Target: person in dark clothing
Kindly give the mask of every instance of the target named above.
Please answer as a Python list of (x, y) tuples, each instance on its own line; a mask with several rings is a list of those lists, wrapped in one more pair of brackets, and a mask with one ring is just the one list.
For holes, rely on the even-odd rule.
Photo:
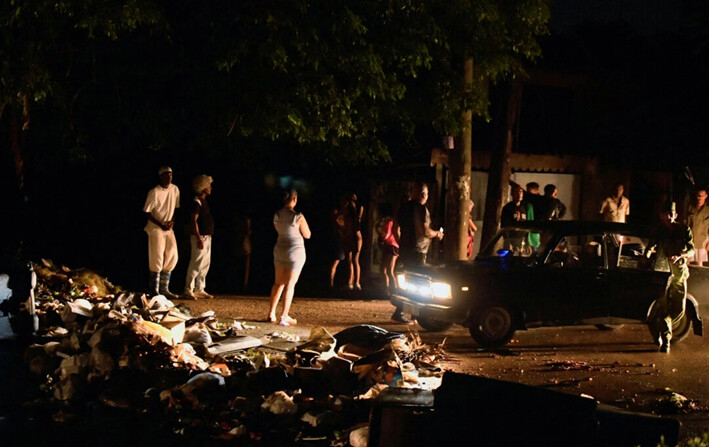
[(562, 220), (566, 213), (566, 206), (557, 198), (558, 190), (556, 186), (552, 184), (545, 185), (543, 200), (540, 205), (537, 217), (538, 220)]
[[(432, 239), (442, 240), (443, 233), (430, 228), (431, 219), (430, 214), (425, 205), (428, 199), (428, 186), (424, 183), (416, 183), (411, 193), (411, 199), (401, 207), (398, 217), (400, 232), (400, 258), (405, 268), (409, 268), (426, 264), (428, 251), (429, 251)], [(406, 324), (414, 324), (403, 315), (402, 309), (397, 308), (392, 316), (392, 320)]]
[(523, 199), (524, 195), (524, 192), (520, 186), (517, 186), (512, 188), (512, 200), (503, 207), (501, 214), (501, 226), (508, 226), (520, 221), (534, 220), (534, 210), (531, 204)]
[(650, 318), (654, 330), (659, 336), (656, 342), (659, 346), (660, 352), (669, 353), (673, 321), (677, 321), (684, 316), (687, 287), (687, 280), (689, 276), (688, 259), (693, 256), (695, 249), (691, 229), (685, 225), (676, 222), (676, 212), (675, 203), (671, 202), (664, 207), (660, 214), (661, 223), (656, 229), (656, 233), (645, 253), (648, 258), (656, 251), (656, 257), (655, 263), (667, 260), (672, 274), (665, 293), (663, 297), (657, 300)]
[(184, 295), (190, 299), (211, 299), (214, 297), (205, 291), (206, 278), (211, 262), (211, 256), (212, 238), (214, 230), (214, 222), (207, 199), (212, 191), (212, 177), (207, 175), (199, 175), (193, 181), (193, 188), (196, 194), (190, 218), (190, 227), (191, 257), (188, 269)]
[[(526, 190), (523, 190), (523, 200), (531, 205), (533, 212), (533, 216), (540, 217), (540, 210), (544, 207), (546, 200), (543, 196), (539, 194), (539, 184), (536, 182), (530, 182), (526, 184)], [(522, 186), (511, 180), (508, 182), (512, 188), (520, 188)], [(534, 220), (534, 217), (528, 217), (527, 220)]]
[[(523, 199), (531, 205), (534, 211), (533, 216), (539, 216), (539, 209), (544, 201), (543, 196), (539, 194), (539, 184), (535, 182), (529, 182), (526, 186), (526, 191), (525, 191)], [(531, 218), (527, 220), (534, 220), (534, 218)]]
[[(513, 199), (503, 207), (501, 215), (501, 227), (509, 226), (521, 221), (534, 220), (535, 212), (533, 206), (528, 202), (523, 199), (525, 193), (520, 186), (513, 188), (511, 195)], [(516, 252), (520, 251), (524, 251), (524, 246), (528, 244), (528, 247), (536, 247), (540, 244), (538, 234), (530, 233), (526, 238), (523, 233), (513, 232), (508, 234), (509, 249)]]

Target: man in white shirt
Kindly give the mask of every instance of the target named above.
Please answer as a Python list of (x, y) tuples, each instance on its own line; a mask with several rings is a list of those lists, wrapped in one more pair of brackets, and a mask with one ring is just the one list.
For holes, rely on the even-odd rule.
[(687, 224), (691, 229), (694, 238), (695, 250), (694, 254), (690, 259), (690, 264), (701, 265), (708, 260), (707, 247), (709, 244), (709, 208), (706, 204), (707, 194), (707, 189), (702, 188), (697, 190), (696, 195), (696, 201), (688, 207)]
[(606, 198), (603, 202), (599, 212), (602, 216), (604, 221), (626, 223), (626, 216), (629, 215), (629, 199), (624, 196), (624, 188), (623, 184), (619, 183), (614, 186), (614, 191), (612, 195)]
[(175, 235), (173, 230), (175, 209), (180, 206), (180, 195), (178, 187), (172, 184), (173, 173), (171, 167), (163, 166), (159, 170), (160, 183), (149, 191), (143, 209), (148, 220), (145, 230), (148, 236), (149, 249), (150, 293), (154, 295), (161, 294), (170, 299), (175, 299), (179, 297), (169, 291), (169, 285), (171, 273), (177, 264), (178, 254)]

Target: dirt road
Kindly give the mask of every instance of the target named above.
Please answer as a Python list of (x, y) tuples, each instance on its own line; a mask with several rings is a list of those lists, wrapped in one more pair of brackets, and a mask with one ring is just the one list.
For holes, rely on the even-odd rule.
[[(295, 298), (291, 315), (298, 319), (298, 325), (288, 328), (261, 322), (268, 315), (268, 297), (218, 296), (215, 300), (185, 302), (195, 314), (212, 309), (220, 320), (235, 319), (257, 327), (244, 332), (257, 337), (274, 331), (285, 331), (306, 338), (312, 327), (323, 326), (333, 334), (347, 327), (359, 324), (370, 324), (394, 331), (418, 330), (424, 342), (431, 344), (445, 340), (447, 352), (455, 359), (443, 365), (446, 369), (553, 389), (574, 394), (588, 394), (602, 402), (626, 408), (676, 417), (683, 423), (682, 438), (687, 439), (709, 431), (709, 337), (702, 338), (691, 335), (683, 342), (673, 345), (671, 355), (657, 353), (645, 325), (626, 325), (615, 331), (601, 331), (591, 326), (535, 329), (517, 332), (511, 343), (504, 349), (493, 352), (482, 350), (474, 343), (465, 328), (455, 327), (443, 333), (427, 333), (417, 326), (405, 326), (393, 323), (389, 320), (394, 307), (386, 300)], [(692, 401), (692, 410), (687, 413), (672, 415), (661, 405), (671, 392), (679, 393)]]

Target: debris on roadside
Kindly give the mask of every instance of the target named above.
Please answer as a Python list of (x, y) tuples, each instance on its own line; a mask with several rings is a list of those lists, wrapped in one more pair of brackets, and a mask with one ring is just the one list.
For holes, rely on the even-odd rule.
[(618, 362), (607, 364), (594, 365), (587, 362), (566, 360), (565, 361), (551, 362), (546, 362), (543, 366), (546, 371), (602, 371), (607, 372), (612, 371), (629, 373), (632, 368), (651, 368), (655, 366), (654, 364), (644, 364), (640, 363), (630, 364), (622, 364)]
[[(125, 291), (86, 269), (72, 270), (44, 260), (35, 266), (38, 282), (34, 293), (39, 324), (33, 343), (25, 352), (25, 364), (39, 385), (32, 406), (50, 413), (54, 421), (78, 421), (86, 417), (85, 411), (106, 408), (149, 419), (154, 427), (179, 436), (201, 435), (217, 440), (242, 439), (279, 442), (298, 440), (330, 441), (334, 445), (351, 440), (360, 445), (369, 416), (369, 402), (383, 389), (390, 387), (436, 388), (443, 374), (440, 363), (445, 357), (444, 343), (432, 347), (424, 345), (416, 333), (403, 334), (368, 325), (350, 327), (333, 335), (324, 327), (313, 328), (307, 340), (288, 332), (274, 332), (261, 339), (239, 333), (250, 325), (236, 320), (221, 322), (212, 311), (193, 316), (188, 306), (175, 304), (162, 295), (151, 296)], [(275, 338), (293, 343), (294, 347), (283, 353), (267, 349), (269, 340)]]
[(654, 410), (659, 414), (677, 414), (688, 413), (695, 411), (702, 410), (697, 401), (692, 400), (681, 394), (673, 391), (669, 387), (662, 390), (656, 390), (662, 395), (656, 400)]

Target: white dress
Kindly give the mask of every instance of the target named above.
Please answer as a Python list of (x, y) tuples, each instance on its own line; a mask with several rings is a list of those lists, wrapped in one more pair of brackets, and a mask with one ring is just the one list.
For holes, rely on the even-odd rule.
[(304, 240), (299, 227), (299, 222), (303, 215), (291, 209), (286, 208), (282, 208), (274, 214), (273, 220), (278, 234), (278, 238), (274, 250), (274, 265), (287, 268), (297, 272), (300, 272), (305, 262), (306, 256)]

